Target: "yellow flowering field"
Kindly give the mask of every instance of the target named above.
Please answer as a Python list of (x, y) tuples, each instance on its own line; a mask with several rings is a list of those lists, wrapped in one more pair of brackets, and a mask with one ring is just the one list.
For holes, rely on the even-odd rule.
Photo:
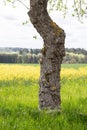
[(22, 65), (14, 65), (16, 64), (12, 65), (6, 64), (8, 65), (1, 64), (3, 65), (0, 65), (0, 80), (6, 80), (4, 81), (8, 80), (21, 79), (22, 81), (22, 79), (26, 80), (31, 79), (32, 81), (37, 80), (38, 80), (39, 74), (39, 66), (35, 67), (34, 66)]
[[(19, 79), (23, 80), (21, 79), (26, 80), (32, 80), (30, 81), (38, 80), (39, 78), (40, 73), (40, 69), (39, 65), (33, 66), (35, 65), (19, 65), (11, 64), (13, 65), (9, 64), (11, 65), (7, 64), (1, 64), (0, 67), (0, 81), (12, 80), (16, 79), (19, 80)], [(77, 69), (70, 67), (72, 68), (62, 68), (61, 71), (61, 79), (65, 78), (70, 79), (75, 79), (80, 77), (84, 78), (82, 77), (87, 77), (87, 67), (81, 67)]]
[(83, 77), (87, 77), (87, 67), (82, 67), (77, 69), (73, 68), (62, 68), (61, 73), (61, 78), (65, 77), (69, 79), (71, 78), (75, 79), (76, 78)]

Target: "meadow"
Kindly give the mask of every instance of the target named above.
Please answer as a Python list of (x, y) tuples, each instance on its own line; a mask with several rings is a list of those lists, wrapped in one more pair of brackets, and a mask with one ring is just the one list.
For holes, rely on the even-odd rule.
[(38, 95), (39, 85), (38, 85), (40, 69), (39, 65), (21, 64), (0, 64), (0, 130), (87, 130), (87, 65), (85, 64), (75, 64), (69, 65), (71, 64), (62, 65), (61, 76), (61, 101), (62, 99), (61, 108), (61, 113), (56, 112), (48, 113), (45, 111), (40, 111), (38, 108)]

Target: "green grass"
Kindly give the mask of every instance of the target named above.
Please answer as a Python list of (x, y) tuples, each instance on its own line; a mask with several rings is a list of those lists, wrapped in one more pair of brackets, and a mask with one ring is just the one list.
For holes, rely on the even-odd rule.
[(62, 64), (62, 68), (73, 68), (77, 69), (81, 67), (87, 67), (87, 64)]
[[(45, 112), (47, 111), (40, 111), (38, 108), (38, 89), (39, 91), (38, 80), (36, 83), (36, 81), (31, 83), (28, 81), (20, 80), (13, 82), (12, 81), (8, 82), (6, 81), (0, 82), (0, 130), (87, 130), (87, 76), (85, 77), (80, 77), (79, 75), (78, 79), (74, 77), (73, 79), (73, 76), (70, 80), (66, 78), (62, 79), (61, 84), (61, 98), (62, 102), (61, 107), (62, 110), (61, 113), (56, 112), (50, 113)], [(81, 67), (85, 66), (83, 65), (63, 65), (62, 67), (66, 69), (66, 68), (70, 68), (75, 67), (75, 69)], [(37, 66), (36, 64), (35, 68)], [(31, 78), (30, 81), (32, 81)]]

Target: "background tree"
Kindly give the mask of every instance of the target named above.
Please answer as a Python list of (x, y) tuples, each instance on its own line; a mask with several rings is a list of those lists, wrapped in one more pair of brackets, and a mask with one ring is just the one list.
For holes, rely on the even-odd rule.
[[(53, 22), (48, 13), (47, 8), (48, 0), (30, 0), (30, 10), (28, 13), (31, 21), (34, 26), (43, 39), (44, 43), (44, 47), (42, 49), (42, 57), (40, 61), (41, 66), (40, 77), (40, 81), (39, 100), (39, 105), (41, 109), (47, 108), (50, 109), (55, 109), (60, 110), (61, 99), (60, 96), (60, 75), (61, 65), (63, 58), (63, 57), (65, 54), (65, 46), (64, 48), (65, 40), (65, 33), (63, 29), (58, 26), (55, 22)], [(73, 5), (74, 11), (77, 15), (79, 19), (85, 14), (85, 10), (83, 4), (85, 5), (85, 4), (84, 0), (74, 0), (74, 4)], [(65, 15), (67, 11), (67, 4), (68, 0), (49, 0), (50, 5), (51, 3), (52, 8), (55, 8), (55, 5), (57, 5), (56, 8), (64, 12)], [(7, 0), (10, 1), (12, 0)], [(73, 15), (74, 17), (74, 14)]]

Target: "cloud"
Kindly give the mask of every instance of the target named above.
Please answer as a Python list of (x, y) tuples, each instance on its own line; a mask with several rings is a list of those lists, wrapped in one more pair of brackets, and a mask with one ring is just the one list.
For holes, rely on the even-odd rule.
[[(15, 9), (11, 6), (4, 6), (0, 1), (0, 46), (13, 47), (20, 47), (37, 48), (41, 48), (43, 45), (43, 41), (39, 34), (37, 32), (34, 28), (31, 23), (28, 24), (23, 26), (22, 23), (23, 22), (29, 19), (27, 14), (28, 10), (21, 6), (16, 7)], [(52, 12), (50, 15), (55, 22), (61, 27), (65, 30), (66, 34), (66, 42), (65, 46), (69, 48), (71, 47), (76, 48), (86, 48), (87, 50), (87, 20), (86, 18), (84, 24), (81, 24), (77, 19), (72, 17), (69, 15), (64, 19), (62, 15), (59, 14), (61, 13), (56, 12)], [(36, 40), (32, 37), (36, 35), (37, 35), (38, 39)]]

